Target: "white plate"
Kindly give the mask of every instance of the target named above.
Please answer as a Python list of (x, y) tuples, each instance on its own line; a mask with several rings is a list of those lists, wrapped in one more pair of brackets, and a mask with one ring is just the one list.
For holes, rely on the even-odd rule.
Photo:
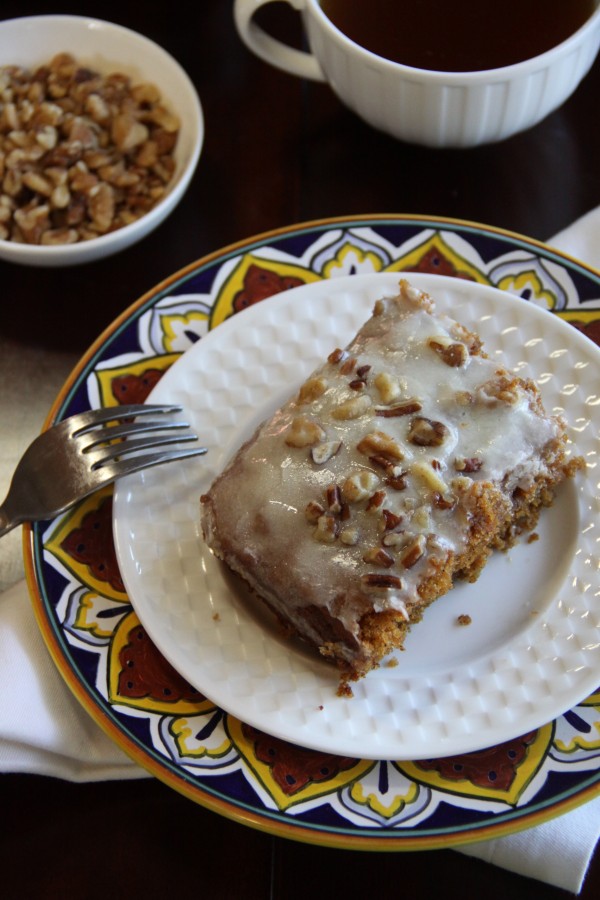
[[(120, 482), (114, 498), (114, 526), (117, 554), (126, 589), (140, 620), (161, 652), (191, 684), (232, 715), (272, 735), (312, 748), (360, 758), (415, 759), (467, 752), (500, 743), (552, 720), (596, 689), (600, 667), (599, 557), (596, 523), (600, 510), (597, 417), (600, 350), (574, 328), (544, 310), (492, 288), (453, 278), (410, 274), (411, 283), (434, 294), (439, 311), (447, 310), (480, 332), (489, 353), (499, 352), (518, 374), (534, 378), (541, 388), (548, 412), (564, 413), (588, 469), (565, 487), (555, 505), (541, 516), (536, 543), (524, 541), (508, 553), (494, 556), (475, 585), (462, 584), (432, 606), (410, 635), (395, 667), (383, 666), (353, 686), (354, 698), (337, 697), (337, 672), (305, 646), (281, 639), (271, 620), (205, 548), (199, 525), (199, 498), (238, 447), (335, 346), (343, 346), (366, 319), (377, 297), (395, 292), (399, 276), (387, 273), (336, 278), (287, 291), (230, 318), (183, 355), (160, 381), (148, 400), (180, 403), (209, 450), (207, 456), (132, 476)], [(460, 613), (472, 616), (468, 627), (456, 625)]]

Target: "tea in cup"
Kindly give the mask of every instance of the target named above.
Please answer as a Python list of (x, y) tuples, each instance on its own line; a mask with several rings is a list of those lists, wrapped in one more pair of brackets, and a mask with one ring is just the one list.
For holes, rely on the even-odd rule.
[(259, 27), (253, 17), (258, 8), (276, 0), (235, 0), (234, 13), (237, 30), (250, 50), (269, 63), (297, 76), (328, 83), (341, 101), (372, 126), (404, 141), (435, 147), (466, 147), (499, 141), (534, 125), (567, 100), (590, 68), (600, 47), (600, 0), (499, 0), (494, 5), (475, 0), (459, 0), (452, 5), (442, 0), (402, 3), (397, 0), (285, 0), (302, 15), (311, 52), (303, 52), (280, 42)]

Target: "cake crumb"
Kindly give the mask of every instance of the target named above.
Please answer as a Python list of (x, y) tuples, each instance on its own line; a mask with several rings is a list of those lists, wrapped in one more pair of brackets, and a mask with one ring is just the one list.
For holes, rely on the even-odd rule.
[(221, 619), (220, 614), (217, 612), (215, 612), (212, 617), (215, 622), (219, 622)]
[(457, 623), (461, 626), (466, 626), (471, 624), (472, 620), (470, 615), (466, 614), (462, 614), (457, 617)]
[(394, 657), (385, 663), (385, 666), (389, 668), (393, 668), (398, 666), (398, 662), (397, 658)]
[(351, 699), (354, 695), (352, 689), (347, 681), (342, 680), (339, 685), (337, 692), (337, 696), (341, 697), (345, 697)]
[(529, 544), (539, 540), (539, 535), (537, 532), (533, 532), (528, 536), (527, 541), (528, 545)]

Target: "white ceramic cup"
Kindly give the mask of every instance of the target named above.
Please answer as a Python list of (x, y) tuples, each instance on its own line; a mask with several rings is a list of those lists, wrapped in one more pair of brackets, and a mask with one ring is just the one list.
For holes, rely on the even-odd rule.
[(270, 36), (253, 19), (258, 7), (282, 0), (234, 0), (234, 18), (239, 35), (250, 50), (267, 62), (294, 75), (313, 80), (326, 81), (345, 104), (370, 125), (401, 140), (434, 147), (466, 147), (499, 141), (533, 126), (562, 104), (571, 94), (591, 67), (600, 47), (600, 0), (591, 16), (578, 31), (547, 52), (522, 62), (497, 69), (469, 72), (450, 72), (419, 69), (393, 62), (368, 51), (344, 35), (322, 11), (319, 0), (285, 0), (302, 15), (311, 53), (297, 50)]

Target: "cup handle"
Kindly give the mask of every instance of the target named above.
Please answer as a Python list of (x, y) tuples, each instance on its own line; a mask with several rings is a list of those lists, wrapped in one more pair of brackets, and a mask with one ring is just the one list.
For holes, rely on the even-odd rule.
[[(310, 53), (297, 50), (270, 36), (253, 21), (254, 14), (258, 8), (272, 2), (279, 2), (279, 0), (235, 0), (234, 9), (234, 19), (239, 35), (248, 48), (263, 60), (291, 74), (304, 78), (317, 81), (326, 81), (326, 78), (315, 56)], [(305, 8), (306, 0), (284, 0), (299, 12)]]

